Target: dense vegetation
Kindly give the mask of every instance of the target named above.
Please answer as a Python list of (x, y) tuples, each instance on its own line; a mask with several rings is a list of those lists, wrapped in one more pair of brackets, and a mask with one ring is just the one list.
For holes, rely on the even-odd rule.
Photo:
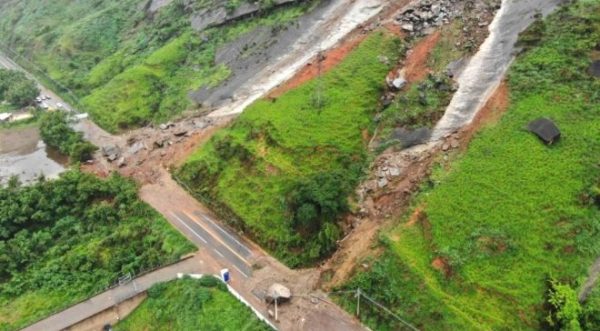
[(127, 318), (115, 326), (115, 330), (131, 331), (170, 330), (176, 331), (197, 330), (217, 330), (230, 331), (245, 330), (249, 331), (270, 330), (268, 326), (256, 318), (250, 309), (245, 306), (230, 294), (224, 284), (218, 279), (211, 277), (205, 277), (198, 280), (186, 278), (166, 283), (158, 284), (149, 289), (147, 299)]
[[(230, 75), (230, 68), (215, 63), (216, 50), (222, 45), (258, 27), (277, 27), (285, 24), (305, 11), (311, 2), (265, 12), (261, 16), (198, 32), (191, 28), (190, 19), (194, 12), (223, 5), (221, 0), (193, 1), (176, 0), (154, 13), (143, 7), (146, 1), (136, 0), (61, 0), (57, 1), (41, 0), (13, 1), (0, 2), (0, 42), (22, 56), (13, 56), (27, 68), (41, 75), (41, 71), (52, 78), (44, 81), (84, 111), (89, 112), (97, 123), (109, 131), (116, 131), (170, 118), (193, 105), (187, 95), (192, 90), (220, 83)], [(233, 1), (230, 5), (236, 7), (242, 1)]]
[(0, 69), (0, 103), (4, 101), (15, 107), (24, 107), (32, 104), (40, 92), (35, 82), (27, 78), (23, 72), (12, 70)]
[(31, 186), (21, 188), (13, 178), (7, 188), (0, 188), (0, 330), (16, 330), (53, 312), (92, 295), (112, 284), (121, 276), (127, 273), (136, 273), (177, 259), (182, 255), (193, 250), (193, 246), (168, 225), (164, 219), (137, 198), (137, 188), (134, 183), (116, 175), (103, 180), (74, 170), (64, 174), (57, 180), (50, 182), (43, 181)]
[(83, 139), (83, 134), (72, 129), (69, 125), (67, 114), (61, 111), (47, 112), (40, 117), (40, 134), (43, 140), (47, 145), (55, 148), (63, 154), (70, 157), (71, 162), (82, 162), (91, 159), (93, 152), (97, 150), (97, 147)]
[[(381, 238), (386, 251), (373, 264), (369, 271), (361, 272), (346, 285), (350, 288), (359, 288), (418, 326), (431, 330), (468, 330), (472, 329), (517, 330), (545, 328), (551, 330), (599, 329), (600, 303), (597, 288), (582, 308), (575, 297), (590, 265), (600, 253), (600, 210), (595, 202), (600, 171), (597, 160), (600, 153), (600, 82), (587, 73), (593, 51), (600, 40), (600, 2), (582, 0), (557, 12), (526, 34), (527, 51), (518, 58), (509, 75), (511, 106), (499, 122), (482, 130), (471, 143), (468, 151), (449, 167), (439, 167), (414, 203), (421, 207), (417, 223), (400, 224)], [(549, 117), (557, 123), (564, 134), (558, 143), (548, 147), (523, 128), (536, 117)], [(396, 320), (376, 309), (361, 306), (363, 320), (376, 330), (395, 330), (403, 328)], [(352, 310), (354, 299), (344, 302)]]
[(400, 54), (400, 44), (397, 38), (384, 33), (375, 33), (366, 40), (337, 67), (322, 76), (321, 81), (313, 81), (288, 92), (276, 100), (261, 100), (250, 106), (237, 120), (233, 126), (218, 133), (189, 159), (175, 174), (199, 196), (207, 201), (218, 211), (236, 221), (235, 225), (245, 230), (261, 244), (290, 266), (298, 266), (315, 260), (330, 252), (340, 234), (336, 221), (339, 214), (348, 208), (347, 197), (356, 183), (367, 160), (368, 131), (373, 127), (372, 119), (389, 65), (378, 60), (382, 55), (394, 60)]

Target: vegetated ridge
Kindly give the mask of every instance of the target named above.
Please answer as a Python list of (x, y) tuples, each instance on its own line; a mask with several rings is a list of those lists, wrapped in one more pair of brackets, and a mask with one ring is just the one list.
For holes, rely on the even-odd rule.
[(137, 186), (132, 182), (115, 174), (104, 181), (73, 169), (54, 181), (41, 181), (35, 185), (20, 187), (16, 178), (11, 179), (7, 188), (0, 188), (0, 276), (0, 330), (16, 330), (80, 300), (88, 298), (116, 282), (119, 277), (130, 273), (134, 275), (142, 271), (175, 261), (181, 256), (193, 250), (194, 246), (168, 225), (164, 219), (137, 198)]
[[(132, 0), (36, 1), (6, 1), (0, 4), (0, 44), (21, 56), (14, 58), (29, 69), (42, 74), (44, 82), (59, 92), (82, 111), (89, 112), (97, 124), (112, 132), (123, 130), (169, 119), (189, 108), (197, 107), (188, 96), (190, 91), (217, 85), (229, 77), (231, 69), (215, 62), (215, 55), (219, 47), (258, 27), (280, 28), (307, 10), (313, 3), (309, 1), (272, 9), (269, 4), (263, 3), (264, 9), (256, 15), (216, 27), (205, 26), (200, 31), (192, 28), (191, 19), (195, 13), (204, 12), (223, 6), (221, 1), (191, 1), (176, 0), (154, 12), (143, 6), (148, 1)], [(243, 2), (227, 2), (227, 10), (233, 10)]]
[[(221, 131), (189, 159), (175, 174), (202, 199), (233, 221), (250, 236), (290, 266), (299, 266), (323, 257), (333, 249), (341, 234), (336, 217), (349, 209), (347, 197), (357, 182), (366, 163), (369, 130), (373, 129), (372, 117), (384, 84), (383, 79), (402, 51), (402, 45), (397, 37), (385, 32), (377, 32), (370, 36), (337, 67), (317, 79), (290, 91), (276, 99), (258, 101), (247, 109), (230, 128)], [(391, 60), (387, 63), (381, 60), (382, 56)]]
[(271, 328), (257, 318), (252, 311), (229, 293), (223, 282), (211, 276), (206, 276), (198, 280), (190, 278), (185, 278), (155, 285), (148, 290), (148, 296), (142, 304), (128, 316), (114, 327), (115, 330), (139, 331), (158, 330), (236, 330), (261, 331), (271, 330)]
[[(597, 184), (600, 176), (597, 156), (600, 151), (600, 122), (599, 117), (600, 81), (590, 75), (588, 69), (600, 46), (600, 5), (595, 1), (578, 1), (560, 10), (543, 21), (539, 21), (521, 36), (520, 43), (524, 50), (510, 71), (508, 82), (512, 104), (499, 122), (485, 128), (475, 136), (467, 152), (450, 165), (442, 160), (414, 202), (414, 215), (402, 219), (397, 226), (382, 237), (383, 255), (363, 262), (369, 269), (359, 272), (345, 287), (354, 289), (359, 288), (417, 326), (430, 330), (511, 329), (593, 330), (599, 327), (599, 290), (595, 289), (586, 303), (579, 305), (576, 291), (587, 275), (587, 269), (600, 253), (598, 226), (600, 221)], [(528, 123), (539, 117), (551, 118), (563, 132), (560, 141), (548, 147), (524, 129)], [(396, 320), (375, 309), (361, 307), (363, 322), (379, 330), (395, 330), (401, 327)], [(343, 300), (350, 312), (355, 310), (355, 299)]]

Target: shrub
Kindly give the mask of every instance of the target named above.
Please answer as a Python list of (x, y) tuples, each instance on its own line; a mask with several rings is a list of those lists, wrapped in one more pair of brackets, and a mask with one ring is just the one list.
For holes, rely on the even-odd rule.
[(578, 300), (577, 293), (569, 285), (560, 283), (556, 280), (552, 279), (549, 283), (550, 287), (548, 291), (547, 301), (550, 311), (545, 320), (545, 321), (551, 328), (555, 330), (574, 331), (581, 330), (579, 319), (582, 312), (582, 308)]
[(23, 107), (32, 104), (40, 92), (35, 82), (27, 78), (24, 73), (19, 71), (0, 69), (0, 101), (4, 100), (11, 104), (19, 107)]
[(43, 140), (47, 145), (58, 149), (61, 153), (69, 156), (72, 162), (86, 161), (92, 158), (92, 154), (97, 150), (97, 147), (83, 139), (82, 133), (74, 131), (69, 125), (66, 113), (59, 111), (44, 113), (41, 118), (40, 133)]

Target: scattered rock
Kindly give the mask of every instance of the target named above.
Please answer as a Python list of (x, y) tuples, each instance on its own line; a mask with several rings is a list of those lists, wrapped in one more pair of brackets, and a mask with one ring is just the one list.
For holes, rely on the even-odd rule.
[(185, 129), (181, 129), (179, 130), (175, 132), (174, 131), (174, 136), (179, 137), (181, 137), (187, 135), (189, 131)]
[(442, 151), (446, 152), (447, 151), (450, 149), (450, 144), (446, 142), (446, 144), (445, 142), (442, 146)]
[(389, 173), (391, 177), (397, 177), (401, 174), (401, 170), (398, 168), (394, 167), (394, 168), (389, 169)]
[(407, 81), (402, 77), (401, 77), (394, 79), (392, 82), (392, 86), (397, 90), (399, 90), (403, 88), (407, 83)]
[(171, 122), (166, 122), (168, 123), (160, 124), (159, 127), (161, 130), (166, 130), (170, 128), (175, 126), (175, 124)]
[(451, 140), (450, 144), (451, 148), (455, 149), (459, 147), (460, 145), (459, 141), (454, 139), (452, 140)]
[(118, 159), (121, 154), (121, 151), (119, 147), (115, 145), (109, 145), (102, 147), (102, 154), (111, 162), (117, 159)]
[(155, 140), (153, 144), (155, 147), (156, 148), (162, 148), (169, 143), (169, 140), (165, 138), (160, 138), (156, 140)]
[(377, 182), (378, 187), (381, 188), (385, 188), (388, 184), (389, 183), (387, 179), (385, 178), (380, 178)]
[(414, 25), (409, 23), (408, 24), (404, 24), (400, 27), (405, 31), (412, 32), (414, 31)]
[(137, 154), (139, 151), (143, 149), (147, 149), (145, 144), (141, 141), (137, 141), (139, 142), (136, 142), (132, 145), (131, 146), (128, 151), (131, 154)]
[(120, 157), (117, 162), (118, 167), (120, 167), (121, 168), (126, 166), (127, 164), (125, 157)]

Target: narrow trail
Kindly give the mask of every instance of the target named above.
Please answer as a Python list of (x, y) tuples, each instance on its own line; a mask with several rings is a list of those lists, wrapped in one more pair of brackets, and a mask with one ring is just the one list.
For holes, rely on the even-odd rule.
[(600, 257), (595, 260), (595, 261), (589, 269), (588, 273), (588, 277), (585, 282), (582, 286), (579, 292), (578, 297), (579, 302), (583, 303), (585, 301), (596, 285), (600, 276)]

